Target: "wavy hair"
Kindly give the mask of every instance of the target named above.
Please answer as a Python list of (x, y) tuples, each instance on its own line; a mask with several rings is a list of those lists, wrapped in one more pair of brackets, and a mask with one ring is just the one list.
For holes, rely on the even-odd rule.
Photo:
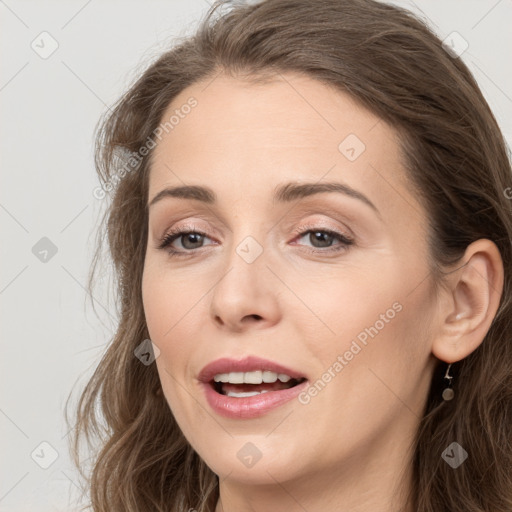
[[(426, 23), (405, 9), (371, 0), (271, 0), (247, 4), (222, 0), (212, 6), (193, 35), (185, 38), (154, 60), (98, 124), (96, 136), (96, 169), (109, 206), (103, 216), (89, 282), (91, 296), (103, 241), (107, 243), (109, 257), (113, 265), (119, 319), (116, 332), (76, 404), (70, 447), (76, 466), (81, 467), (80, 449), (86, 440), (92, 463), (86, 478), (90, 505), (95, 512), (148, 511), (186, 511), (213, 512), (219, 495), (218, 479), (184, 438), (162, 393), (156, 365), (143, 365), (133, 354), (140, 342), (149, 337), (142, 304), (141, 286), (147, 240), (148, 214), (146, 208), (151, 149), (141, 156), (141, 149), (155, 133), (170, 102), (183, 90), (196, 82), (213, 80), (220, 72), (254, 83), (287, 71), (302, 73), (345, 93), (397, 130), (410, 185), (427, 211), (429, 222), (429, 259), (434, 283), (443, 285), (444, 270), (460, 260), (468, 244), (483, 237), (492, 240), (500, 251), (506, 275), (499, 308), (482, 344), (466, 358), (453, 364), (455, 399), (448, 403), (440, 399), (443, 370), (439, 361), (414, 443), (412, 499), (417, 512), (510, 512), (512, 508), (512, 341), (511, 336), (512, 222), (511, 211), (512, 175), (509, 151), (497, 123), (473, 76), (461, 59), (447, 52)], [(441, 459), (441, 453), (455, 439), (470, 455), (455, 471)], [(137, 153), (130, 172), (121, 173), (119, 164)]]

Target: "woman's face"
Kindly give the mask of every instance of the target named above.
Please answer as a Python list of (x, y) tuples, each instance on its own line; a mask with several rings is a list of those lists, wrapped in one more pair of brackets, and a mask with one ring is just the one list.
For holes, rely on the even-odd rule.
[[(302, 481), (305, 487), (316, 479), (335, 474), (346, 479), (361, 472), (401, 466), (425, 402), (433, 370), (429, 323), (435, 308), (427, 259), (427, 217), (407, 182), (393, 128), (356, 104), (346, 95), (309, 78), (289, 73), (259, 86), (222, 75), (184, 90), (169, 106), (162, 122), (179, 113), (154, 150), (149, 186), (149, 232), (142, 291), (149, 335), (161, 352), (156, 362), (166, 400), (188, 441), (217, 475), (242, 484)], [(207, 188), (209, 193), (183, 190), (161, 194), (163, 190), (186, 186)], [(165, 248), (159, 248), (164, 238), (177, 230), (189, 235), (175, 236)], [(182, 108), (192, 96), (198, 103), (192, 108)]]

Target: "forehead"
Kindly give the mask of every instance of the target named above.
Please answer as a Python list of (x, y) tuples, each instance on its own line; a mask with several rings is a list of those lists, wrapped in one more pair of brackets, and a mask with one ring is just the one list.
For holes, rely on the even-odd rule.
[[(306, 76), (289, 73), (277, 75), (269, 82), (256, 84), (220, 74), (212, 80), (193, 84), (175, 97), (162, 117), (162, 124), (173, 118), (172, 127), (164, 131), (153, 152), (149, 186), (149, 200), (165, 186), (189, 184), (207, 185), (217, 191), (218, 199), (232, 202), (248, 197), (269, 196), (278, 184), (289, 181), (304, 181), (337, 180), (364, 191), (381, 209), (404, 209), (403, 198), (409, 194), (395, 130), (375, 115), (357, 104), (349, 95)], [(185, 108), (193, 98), (194, 108)], [(390, 196), (396, 203), (389, 203)]]
[[(194, 144), (196, 151), (186, 155), (189, 162), (196, 156), (201, 157), (205, 151), (213, 152), (218, 159), (224, 154), (235, 157), (235, 153), (241, 157), (249, 153), (261, 153), (260, 149), (286, 151), (290, 153), (315, 149), (327, 155), (339, 155), (338, 144), (350, 133), (369, 143), (371, 138), (377, 143), (384, 131), (388, 131), (387, 135), (392, 136), (392, 129), (385, 126), (374, 114), (360, 107), (347, 95), (309, 77), (291, 74), (285, 75), (280, 74), (271, 81), (261, 84), (221, 75), (208, 82), (196, 83), (181, 92), (171, 103), (162, 117), (162, 124), (173, 117), (176, 123), (165, 134), (155, 150), (154, 159), (178, 159), (184, 152), (184, 145)], [(192, 110), (184, 108), (191, 97), (198, 103)], [(191, 112), (177, 118), (182, 108)], [(369, 134), (379, 124), (381, 129)]]

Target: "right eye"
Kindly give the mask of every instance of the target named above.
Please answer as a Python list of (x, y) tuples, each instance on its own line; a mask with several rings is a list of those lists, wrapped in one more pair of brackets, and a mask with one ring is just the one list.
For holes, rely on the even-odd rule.
[[(203, 246), (204, 238), (209, 238), (206, 234), (193, 229), (193, 231), (188, 228), (179, 228), (181, 229), (172, 230), (163, 237), (158, 247), (160, 249), (167, 249), (169, 253), (180, 255), (184, 253), (189, 253)], [(176, 248), (172, 245), (177, 239), (181, 246)]]

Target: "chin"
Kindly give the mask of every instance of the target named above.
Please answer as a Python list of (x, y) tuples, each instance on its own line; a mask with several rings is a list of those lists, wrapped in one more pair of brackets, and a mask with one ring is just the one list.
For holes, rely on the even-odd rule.
[(226, 439), (226, 443), (218, 443), (215, 450), (211, 450), (214, 445), (212, 440), (204, 440), (204, 451), (201, 446), (194, 447), (200, 456), (214, 473), (218, 475), (221, 480), (225, 478), (247, 484), (256, 485), (264, 485), (268, 484), (275, 485), (276, 481), (283, 482), (298, 477), (302, 470), (296, 465), (300, 460), (304, 465), (304, 460), (296, 454), (301, 453), (297, 449), (283, 450), (283, 444), (275, 439), (271, 440), (264, 435), (244, 435)]

